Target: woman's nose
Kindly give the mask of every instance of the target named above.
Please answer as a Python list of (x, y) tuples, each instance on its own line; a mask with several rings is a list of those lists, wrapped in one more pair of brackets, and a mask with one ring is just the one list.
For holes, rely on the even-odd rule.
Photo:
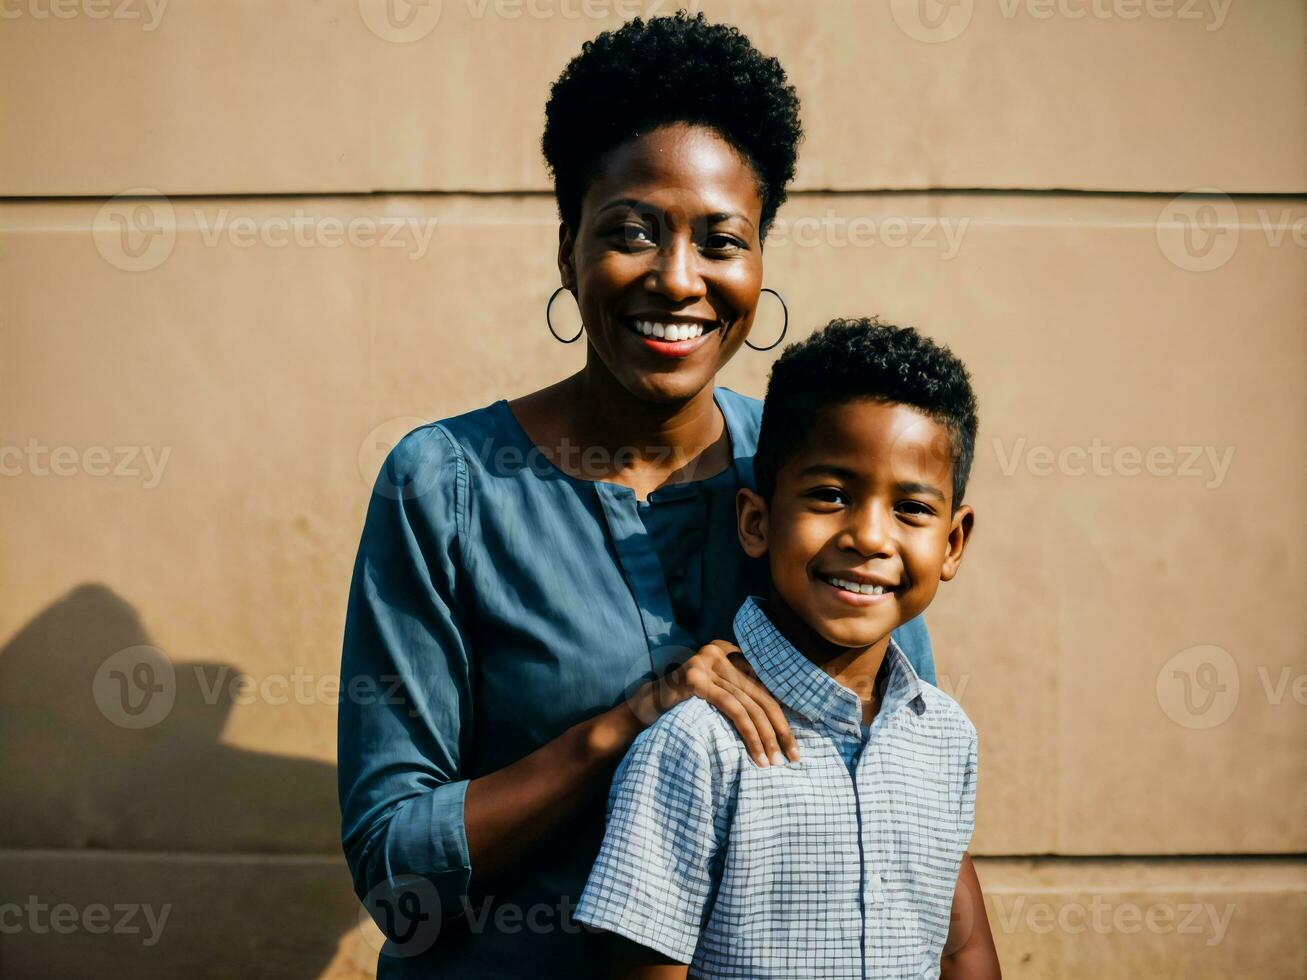
[(699, 253), (688, 236), (676, 235), (664, 248), (660, 249), (646, 280), (646, 288), (665, 296), (674, 303), (680, 303), (704, 296), (707, 290), (699, 268)]

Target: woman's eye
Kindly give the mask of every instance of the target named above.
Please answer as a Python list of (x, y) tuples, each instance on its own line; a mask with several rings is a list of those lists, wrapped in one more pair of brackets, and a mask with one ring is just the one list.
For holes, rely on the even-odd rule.
[(652, 232), (647, 226), (634, 223), (625, 223), (615, 230), (616, 235), (626, 246), (640, 246), (654, 244)]
[(740, 249), (745, 247), (743, 242), (733, 236), (725, 234), (716, 234), (708, 236), (705, 242), (705, 248), (710, 251), (722, 252)]

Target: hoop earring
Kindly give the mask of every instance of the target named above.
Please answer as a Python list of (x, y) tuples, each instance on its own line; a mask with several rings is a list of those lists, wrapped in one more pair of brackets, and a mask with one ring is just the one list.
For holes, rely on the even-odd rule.
[(771, 344), (765, 347), (760, 347), (753, 344), (746, 337), (745, 342), (747, 346), (756, 351), (766, 351), (774, 348), (782, 342), (788, 330), (788, 308), (782, 295), (776, 290), (769, 287), (763, 287), (759, 292), (768, 292), (773, 294), (777, 298), (781, 305), (784, 313), (784, 318), (783, 327), (779, 337)]
[(569, 339), (565, 339), (558, 335), (552, 324), (551, 317), (551, 311), (553, 303), (559, 294), (566, 291), (567, 287), (560, 285), (551, 295), (546, 307), (546, 317), (547, 325), (551, 333), (557, 341), (566, 344), (572, 343), (579, 339), (584, 332), (584, 324), (575, 336)]

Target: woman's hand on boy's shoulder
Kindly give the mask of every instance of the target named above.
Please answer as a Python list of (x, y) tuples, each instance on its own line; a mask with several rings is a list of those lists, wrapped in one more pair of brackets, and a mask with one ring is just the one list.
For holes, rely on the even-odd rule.
[(648, 725), (676, 705), (693, 697), (700, 697), (721, 712), (737, 730), (750, 756), (760, 767), (799, 760), (798, 745), (780, 705), (759, 681), (738, 647), (728, 641), (717, 640), (705, 645), (682, 664), (669, 671), (663, 678), (644, 684), (628, 701), (628, 705), (637, 718)]

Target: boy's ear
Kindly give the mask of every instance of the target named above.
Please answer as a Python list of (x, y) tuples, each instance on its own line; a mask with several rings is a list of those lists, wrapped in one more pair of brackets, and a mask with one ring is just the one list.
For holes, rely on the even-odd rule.
[(574, 239), (572, 232), (567, 223), (560, 221), (558, 230), (559, 242), (557, 261), (560, 275), (560, 284), (575, 293), (576, 287), (575, 267), (573, 259)]
[(954, 513), (948, 538), (946, 555), (941, 570), (941, 581), (949, 581), (956, 575), (962, 559), (965, 548), (974, 530), (974, 511), (969, 505), (961, 505)]
[(741, 487), (737, 494), (737, 531), (742, 548), (751, 558), (759, 558), (765, 555), (768, 549), (768, 515), (766, 502), (757, 492)]

